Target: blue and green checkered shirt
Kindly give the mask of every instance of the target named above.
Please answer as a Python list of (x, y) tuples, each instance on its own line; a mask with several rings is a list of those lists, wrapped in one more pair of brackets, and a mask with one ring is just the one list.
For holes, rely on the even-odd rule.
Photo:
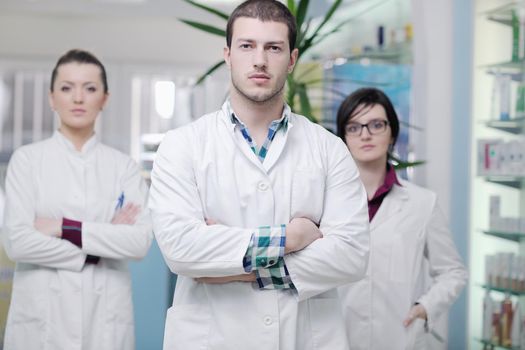
[[(284, 261), (284, 256), (286, 237), (286, 224), (278, 226), (260, 226), (252, 235), (251, 240), (243, 261), (244, 268), (246, 272), (255, 271), (258, 285), (260, 289), (286, 289), (295, 288), (292, 282)], [(252, 150), (261, 162), (263, 162), (267, 154), (269, 148), (277, 132), (281, 131), (286, 131), (289, 115), (291, 112), (289, 105), (285, 105), (282, 116), (279, 120), (275, 120), (271, 122), (266, 139), (261, 147), (257, 150), (257, 145), (250, 135), (247, 127), (234, 114), (229, 103), (227, 105), (233, 122), (238, 128)]]

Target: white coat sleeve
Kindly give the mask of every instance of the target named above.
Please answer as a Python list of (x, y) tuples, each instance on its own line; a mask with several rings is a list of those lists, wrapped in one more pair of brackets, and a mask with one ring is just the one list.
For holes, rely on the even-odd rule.
[(22, 149), (13, 154), (8, 167), (6, 179), (6, 203), (3, 234), (3, 242), (8, 257), (15, 262), (30, 263), (52, 268), (80, 271), (84, 265), (86, 254), (70, 242), (57, 238), (45, 235), (37, 231), (34, 227), (34, 222), (36, 215), (35, 203), (36, 199), (36, 191), (33, 181), (32, 156)]
[(317, 240), (301, 251), (285, 256), (285, 262), (293, 282), (297, 290), (299, 300), (303, 300), (350, 282), (357, 281), (365, 275), (368, 262), (369, 244), (369, 229), (367, 199), (365, 190), (359, 177), (358, 170), (345, 145), (339, 140), (334, 140), (333, 144), (328, 147), (331, 153), (328, 157), (328, 163), (323, 212), (320, 222), (320, 229), (323, 234), (323, 238)]
[(193, 137), (188, 133), (191, 129), (184, 127), (169, 132), (165, 137), (158, 150), (152, 172), (152, 183), (150, 191), (149, 205), (152, 214), (154, 233), (165, 260), (172, 272), (189, 277), (213, 277), (235, 275), (245, 273), (242, 261), (250, 241), (253, 229), (230, 227), (222, 225), (206, 225), (203, 209), (194, 173)]
[(429, 262), (429, 272), (433, 280), (432, 284), (426, 293), (416, 301), (424, 306), (427, 313), (427, 325), (429, 329), (433, 328), (435, 322), (443, 312), (446, 312), (457, 298), (467, 282), (468, 275), (454, 244), (448, 225), (444, 216), (436, 201), (434, 202), (430, 218), (425, 228), (426, 232), (426, 241), (424, 253)]
[(101, 257), (115, 259), (141, 259), (146, 255), (150, 247), (153, 236), (150, 214), (147, 205), (147, 187), (135, 162), (129, 159), (123, 176), (120, 182), (121, 190), (125, 196), (125, 200), (124, 205), (131, 203), (141, 206), (141, 211), (137, 217), (135, 224), (131, 225), (120, 224), (116, 225), (104, 222), (82, 222), (82, 250), (88, 254)]

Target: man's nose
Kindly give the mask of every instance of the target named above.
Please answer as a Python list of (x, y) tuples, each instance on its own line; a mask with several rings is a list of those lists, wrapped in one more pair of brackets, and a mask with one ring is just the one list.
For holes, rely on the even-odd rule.
[(266, 50), (263, 49), (265, 48), (257, 48), (254, 53), (253, 62), (254, 67), (258, 68), (259, 69), (265, 68), (267, 65), (267, 55)]

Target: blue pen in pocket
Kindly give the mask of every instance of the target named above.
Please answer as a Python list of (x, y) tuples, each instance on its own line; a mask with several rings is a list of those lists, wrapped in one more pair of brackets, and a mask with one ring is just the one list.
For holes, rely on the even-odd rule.
[(115, 211), (121, 210), (124, 204), (124, 202), (125, 196), (123, 190), (118, 198), (117, 203), (117, 204), (115, 208)]

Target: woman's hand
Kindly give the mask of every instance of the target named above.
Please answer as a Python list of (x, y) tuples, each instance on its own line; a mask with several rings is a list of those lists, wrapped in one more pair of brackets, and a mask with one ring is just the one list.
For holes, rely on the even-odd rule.
[(44, 234), (52, 237), (56, 237), (60, 238), (62, 235), (62, 219), (56, 219), (37, 217), (34, 222), (34, 226), (36, 230)]
[(111, 224), (116, 224), (133, 225), (136, 221), (136, 219), (141, 210), (141, 207), (132, 203), (128, 203), (122, 208), (116, 211), (111, 221)]
[(407, 317), (403, 322), (404, 327), (408, 327), (416, 318), (420, 318), (425, 320), (426, 322), (427, 318), (427, 314), (425, 309), (423, 305), (419, 304), (415, 304), (410, 310)]

